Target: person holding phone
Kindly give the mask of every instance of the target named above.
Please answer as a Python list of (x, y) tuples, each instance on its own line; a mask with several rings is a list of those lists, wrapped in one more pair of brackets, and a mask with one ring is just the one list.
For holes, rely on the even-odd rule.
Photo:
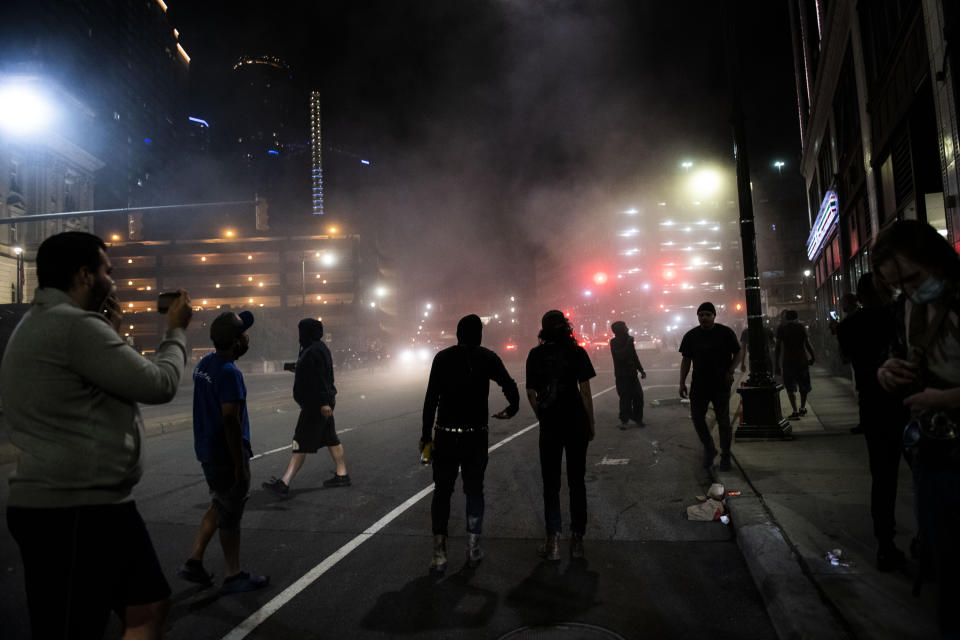
[(32, 635), (37, 638), (95, 638), (103, 635), (112, 611), (118, 612), (127, 633), (140, 637), (159, 637), (171, 593), (145, 525), (130, 494), (142, 475), (145, 430), (137, 403), (162, 404), (175, 396), (187, 357), (185, 330), (192, 319), (189, 295), (181, 290), (166, 316), (166, 329), (153, 361), (143, 357), (123, 340), (119, 330), (124, 317), (111, 276), (112, 266), (104, 241), (91, 234), (73, 231), (50, 236), (39, 247), (36, 259), (39, 285), (31, 307), (14, 330), (0, 365), (0, 390), (11, 442), (21, 450), (11, 479), (6, 522), (21, 552)]

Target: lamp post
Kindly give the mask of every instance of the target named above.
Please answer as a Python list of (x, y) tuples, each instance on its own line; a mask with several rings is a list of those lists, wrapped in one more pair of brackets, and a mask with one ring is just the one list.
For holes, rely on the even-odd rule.
[(746, 133), (741, 98), (735, 18), (736, 3), (729, 0), (723, 3), (726, 58), (729, 85), (731, 92), (731, 117), (733, 128), (734, 151), (737, 167), (737, 180), (740, 227), (749, 338), (750, 374), (746, 384), (737, 390), (743, 401), (743, 419), (736, 432), (736, 437), (782, 438), (791, 436), (791, 425), (783, 418), (779, 392), (782, 387), (775, 382), (770, 370), (771, 361), (763, 324), (763, 315), (755, 230)]
[(24, 274), (24, 266), (23, 249), (18, 246), (13, 248), (16, 258), (16, 301), (17, 304), (23, 304)]

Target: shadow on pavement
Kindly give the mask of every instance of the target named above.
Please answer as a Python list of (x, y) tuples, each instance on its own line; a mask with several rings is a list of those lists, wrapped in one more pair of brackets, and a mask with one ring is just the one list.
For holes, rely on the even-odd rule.
[(570, 620), (579, 615), (588, 611), (598, 604), (596, 597), (599, 580), (598, 572), (588, 570), (587, 560), (572, 560), (562, 572), (560, 564), (544, 561), (538, 564), (531, 575), (508, 593), (506, 600), (507, 606), (518, 611), (525, 622), (535, 624)]
[(467, 566), (447, 577), (422, 576), (411, 581), (398, 591), (386, 592), (379, 596), (375, 605), (362, 619), (361, 626), (366, 629), (382, 631), (393, 634), (457, 628), (482, 628), (493, 618), (498, 606), (498, 595), (492, 591), (476, 587), (470, 584), (474, 571)]

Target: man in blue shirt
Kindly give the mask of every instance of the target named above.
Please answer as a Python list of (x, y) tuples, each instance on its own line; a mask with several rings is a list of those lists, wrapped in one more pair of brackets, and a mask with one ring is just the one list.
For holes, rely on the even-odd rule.
[(201, 463), (212, 498), (212, 504), (203, 517), (189, 558), (177, 573), (180, 577), (193, 582), (210, 585), (213, 576), (204, 569), (202, 561), (207, 545), (218, 530), (227, 572), (220, 593), (231, 593), (254, 590), (266, 586), (270, 579), (266, 576), (241, 570), (239, 559), (240, 523), (250, 484), (249, 460), (252, 455), (245, 387), (242, 374), (233, 363), (249, 349), (249, 338), (245, 331), (255, 322), (252, 313), (245, 311), (238, 315), (232, 312), (221, 313), (212, 323), (210, 335), (217, 351), (202, 358), (194, 373), (194, 440), (196, 456)]

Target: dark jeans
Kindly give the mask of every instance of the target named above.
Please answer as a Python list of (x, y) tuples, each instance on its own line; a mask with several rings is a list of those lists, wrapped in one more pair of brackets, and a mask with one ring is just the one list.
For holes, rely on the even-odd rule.
[(942, 638), (960, 639), (960, 617), (956, 616), (957, 604), (960, 600), (960, 547), (956, 544), (960, 537), (960, 470), (953, 468), (924, 468), (922, 454), (917, 474), (917, 496), (921, 535), (920, 536), (925, 560), (931, 560), (937, 571), (939, 595), (938, 618)]
[(632, 419), (638, 423), (642, 422), (643, 418), (644, 398), (643, 390), (638, 376), (635, 372), (632, 377), (616, 377), (616, 390), (619, 396), (619, 418), (621, 423), (625, 423)]
[(566, 451), (567, 469), (567, 480), (570, 497), (571, 532), (582, 535), (585, 531), (587, 513), (585, 479), (586, 452), (588, 443), (586, 424), (546, 425), (541, 423), (539, 442), (540, 459), (542, 476), (546, 535), (562, 533), (560, 504), (561, 466), (564, 451)]
[(895, 529), (895, 508), (897, 492), (900, 460), (903, 454), (902, 432), (909, 417), (901, 406), (892, 406), (882, 398), (860, 397), (860, 421), (866, 439), (872, 483), (871, 490), (871, 514), (873, 521), (874, 534), (881, 546), (893, 543)]
[(732, 431), (729, 416), (730, 393), (729, 389), (712, 390), (705, 390), (693, 388), (690, 393), (690, 407), (692, 420), (697, 434), (706, 451), (716, 451), (716, 447), (708, 426), (706, 422), (706, 415), (709, 405), (712, 403), (718, 425), (721, 452), (726, 453), (730, 452), (732, 437)]
[(467, 532), (481, 534), (484, 510), (483, 479), (488, 460), (488, 431), (484, 429), (466, 433), (453, 433), (436, 430), (434, 438), (434, 447), (432, 456), (433, 476), (435, 484), (431, 509), (433, 534), (447, 535), (451, 498), (459, 471), (462, 471), (463, 490), (466, 497), (466, 508)]

